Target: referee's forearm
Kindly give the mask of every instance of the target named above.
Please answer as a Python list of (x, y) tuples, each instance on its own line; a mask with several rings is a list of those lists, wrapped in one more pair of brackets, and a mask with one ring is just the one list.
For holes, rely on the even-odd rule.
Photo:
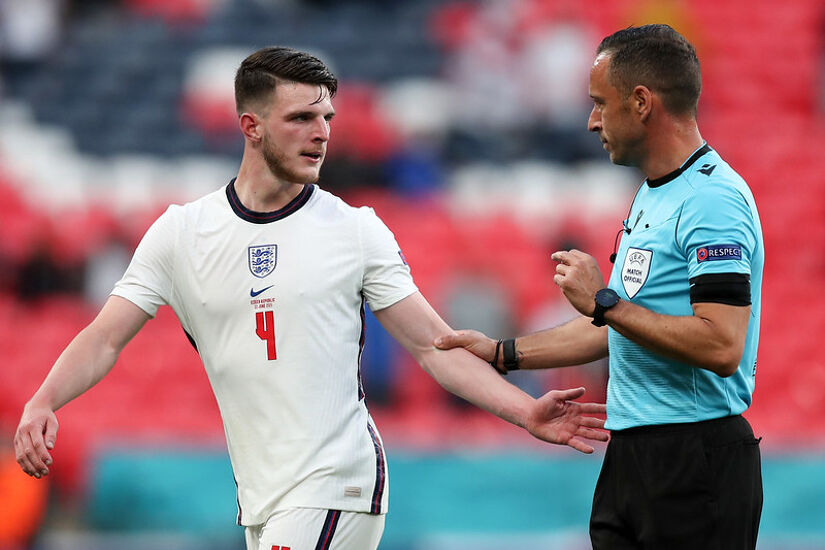
[(581, 316), (571, 321), (551, 329), (516, 338), (516, 351), (520, 369), (534, 369), (555, 368), (585, 364), (606, 357), (608, 352), (607, 345), (607, 329), (603, 327), (596, 327), (590, 323), (590, 318)]

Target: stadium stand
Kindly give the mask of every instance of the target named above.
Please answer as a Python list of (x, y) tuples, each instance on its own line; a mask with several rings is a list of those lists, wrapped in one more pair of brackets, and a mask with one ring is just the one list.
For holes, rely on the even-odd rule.
[[(481, 30), (519, 51), (521, 39), (559, 21), (576, 23), (591, 41), (669, 3), (668, 15), (690, 28), (701, 50), (705, 87), (700, 105), (700, 123), (706, 139), (742, 173), (752, 187), (761, 212), (767, 252), (756, 400), (748, 415), (768, 450), (825, 448), (825, 358), (818, 338), (825, 333), (825, 303), (820, 297), (825, 274), (825, 168), (822, 95), (825, 5), (816, 0), (768, 5), (741, 0), (699, 0), (658, 4), (632, 0), (588, 2), (521, 0), (507, 29), (484, 12), (485, 3), (427, 1), (374, 2), (130, 1), (87, 8), (66, 19), (58, 49), (22, 72), (6, 63), (0, 79), (0, 251), (0, 418), (12, 423), (61, 350), (92, 317), (98, 304), (82, 295), (84, 270), (113, 238), (130, 249), (167, 203), (188, 200), (225, 184), (236, 167), (241, 144), (235, 132), (229, 75), (246, 51), (274, 42), (312, 50), (329, 60), (342, 81), (333, 141), (321, 183), (357, 205), (370, 204), (395, 232), (419, 286), (439, 310), (450, 303), (450, 283), (467, 273), (495, 280), (504, 290), (516, 330), (561, 302), (547, 254), (569, 241), (594, 254), (606, 273), (614, 236), (638, 178), (608, 164), (581, 119), (573, 129), (544, 113), (536, 124), (483, 110), (469, 111), (477, 94), (517, 93), (488, 80), (456, 81), (462, 48)], [(54, 480), (56, 491), (70, 500), (93, 494), (95, 522), (110, 523), (101, 479), (122, 466), (106, 450), (127, 444), (137, 447), (221, 446), (223, 434), (217, 407), (197, 358), (171, 312), (163, 310), (126, 349), (112, 376), (63, 411)], [(375, 417), (390, 445), (418, 449), (538, 447), (505, 423), (456, 405), (373, 322), (367, 341), (365, 376), (375, 376)], [(39, 286), (26, 267), (45, 253)], [(572, 373), (564, 383), (594, 379)]]

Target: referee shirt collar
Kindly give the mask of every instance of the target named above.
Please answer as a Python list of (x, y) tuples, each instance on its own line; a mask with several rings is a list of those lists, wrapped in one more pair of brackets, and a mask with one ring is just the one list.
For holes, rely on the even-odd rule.
[(649, 187), (654, 188), (659, 187), (673, 180), (682, 174), (702, 156), (712, 150), (706, 142), (702, 146), (693, 153), (682, 166), (668, 174), (656, 179), (645, 179)]

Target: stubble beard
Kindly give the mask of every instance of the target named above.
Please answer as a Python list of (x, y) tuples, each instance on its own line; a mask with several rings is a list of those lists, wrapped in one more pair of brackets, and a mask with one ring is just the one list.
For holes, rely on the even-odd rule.
[(314, 176), (308, 178), (297, 173), (285, 167), (286, 161), (285, 156), (269, 139), (264, 135), (261, 146), (262, 155), (270, 171), (277, 180), (306, 185), (315, 183), (318, 181), (320, 173), (316, 171)]

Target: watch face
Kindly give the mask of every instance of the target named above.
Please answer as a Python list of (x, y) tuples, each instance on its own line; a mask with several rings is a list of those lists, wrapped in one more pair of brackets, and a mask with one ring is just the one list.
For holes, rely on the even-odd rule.
[(608, 288), (600, 289), (596, 294), (595, 299), (596, 303), (603, 307), (607, 307), (608, 308), (613, 306), (619, 301), (619, 297), (617, 293), (613, 290)]

